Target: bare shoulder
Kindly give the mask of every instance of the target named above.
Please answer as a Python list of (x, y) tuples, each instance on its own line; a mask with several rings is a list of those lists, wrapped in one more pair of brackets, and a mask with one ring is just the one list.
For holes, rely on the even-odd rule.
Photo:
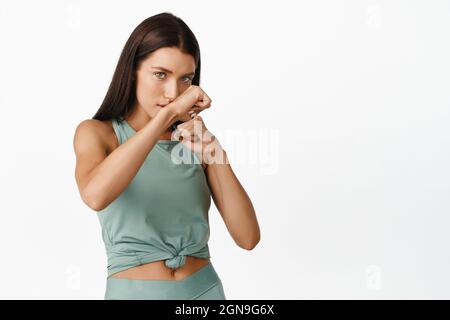
[(76, 128), (74, 138), (74, 146), (76, 145), (78, 140), (85, 141), (91, 141), (95, 140), (99, 144), (103, 145), (107, 154), (108, 154), (117, 147), (118, 143), (112, 126), (111, 120), (102, 121), (94, 119), (87, 119), (80, 122)]

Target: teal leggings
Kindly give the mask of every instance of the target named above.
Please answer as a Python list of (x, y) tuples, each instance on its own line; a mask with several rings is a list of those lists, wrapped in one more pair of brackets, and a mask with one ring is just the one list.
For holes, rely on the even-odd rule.
[(226, 300), (221, 280), (218, 276), (211, 262), (182, 280), (142, 280), (108, 277), (105, 296), (105, 300), (201, 300)]

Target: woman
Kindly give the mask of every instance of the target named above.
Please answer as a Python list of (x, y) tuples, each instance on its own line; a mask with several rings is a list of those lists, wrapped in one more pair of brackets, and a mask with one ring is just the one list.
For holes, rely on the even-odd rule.
[(252, 250), (260, 240), (260, 231), (252, 203), (230, 167), (226, 153), (215, 136), (207, 129), (199, 113), (211, 106), (211, 99), (200, 87), (200, 50), (194, 34), (180, 18), (166, 12), (148, 18), (138, 25), (125, 44), (103, 103), (93, 118), (82, 121), (76, 128), (74, 139), (76, 159), (76, 179), (82, 200), (98, 214), (108, 260), (108, 274), (105, 299), (226, 299), (221, 281), (210, 261), (208, 212), (212, 197), (234, 241), (242, 248)]

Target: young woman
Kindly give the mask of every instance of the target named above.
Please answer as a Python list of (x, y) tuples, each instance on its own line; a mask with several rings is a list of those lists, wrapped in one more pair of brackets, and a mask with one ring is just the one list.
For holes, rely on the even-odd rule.
[(85, 204), (97, 212), (108, 259), (108, 273), (105, 299), (225, 299), (222, 283), (211, 262), (208, 242), (210, 233), (208, 212), (212, 198), (237, 246), (251, 251), (260, 240), (260, 232), (255, 212), (250, 199), (231, 169), (226, 153), (215, 136), (207, 129), (199, 113), (211, 106), (211, 99), (200, 87), (200, 51), (196, 38), (188, 26), (180, 18), (166, 12), (148, 18), (138, 25), (125, 44), (104, 101), (93, 118), (82, 121), (75, 130), (74, 147), (76, 158), (76, 179), (81, 197)]

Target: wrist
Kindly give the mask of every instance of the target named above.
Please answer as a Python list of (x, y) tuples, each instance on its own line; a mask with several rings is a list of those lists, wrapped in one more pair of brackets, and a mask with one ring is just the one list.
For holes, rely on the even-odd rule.
[(176, 122), (177, 118), (176, 114), (170, 109), (168, 108), (163, 108), (158, 112), (156, 116), (159, 117), (160, 117), (161, 121), (163, 121), (165, 129), (171, 126), (172, 124)]
[(207, 143), (203, 150), (202, 158), (207, 165), (222, 164), (227, 164), (229, 163), (226, 152), (218, 141), (217, 138), (214, 138), (214, 141)]

